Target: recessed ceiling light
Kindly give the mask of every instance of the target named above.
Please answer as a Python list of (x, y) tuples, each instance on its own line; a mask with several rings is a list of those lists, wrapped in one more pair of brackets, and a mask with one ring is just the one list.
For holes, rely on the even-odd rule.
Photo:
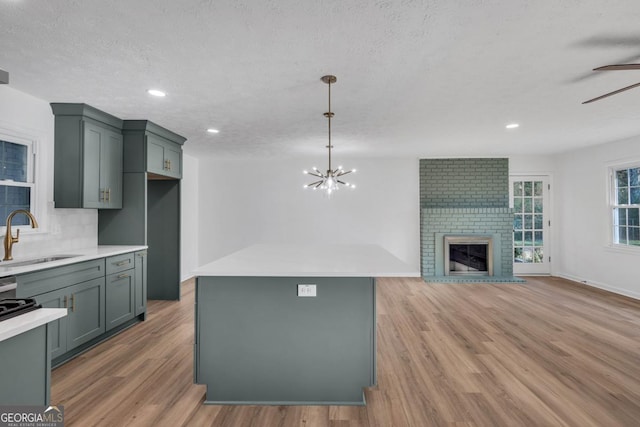
[(505, 125), (506, 129), (514, 129), (519, 127), (519, 124), (515, 123), (510, 123), (512, 124)]
[(155, 89), (151, 89), (147, 90), (147, 93), (153, 96), (160, 97), (165, 97), (166, 95), (166, 93), (162, 91)]
[(212, 128), (208, 128), (207, 131), (209, 133), (215, 134), (219, 133), (219, 130)]

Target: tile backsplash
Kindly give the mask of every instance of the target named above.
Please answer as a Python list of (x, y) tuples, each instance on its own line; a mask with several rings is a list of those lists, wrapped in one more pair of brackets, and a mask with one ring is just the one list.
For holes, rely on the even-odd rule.
[[(21, 231), (20, 241), (14, 244), (12, 250), (14, 259), (22, 259), (42, 256), (54, 253), (73, 253), (74, 249), (93, 247), (97, 246), (97, 209), (55, 209), (49, 205), (43, 218), (36, 217), (41, 227), (38, 231), (30, 232)], [(0, 258), (5, 254), (1, 253)]]

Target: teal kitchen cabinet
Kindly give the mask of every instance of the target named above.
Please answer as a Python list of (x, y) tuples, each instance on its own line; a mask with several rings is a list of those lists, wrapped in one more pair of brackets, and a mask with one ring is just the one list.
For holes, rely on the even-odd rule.
[(51, 107), (55, 116), (54, 199), (56, 208), (83, 208), (122, 209), (123, 174), (123, 149), (122, 120), (84, 104), (52, 103)]
[(135, 314), (134, 300), (135, 296), (134, 291), (134, 269), (106, 276), (106, 330), (110, 330), (134, 318)]
[(146, 283), (147, 279), (146, 250), (135, 251), (16, 275), (17, 286), (16, 298), (34, 298), (46, 308), (67, 308), (68, 315), (48, 323), (48, 339), (50, 343), (51, 358), (53, 366), (57, 366), (71, 359), (99, 342), (103, 341), (144, 319), (146, 315)]
[(137, 316), (146, 313), (147, 299), (147, 251), (140, 251), (135, 253), (135, 315)]
[[(2, 365), (0, 372), (0, 405), (48, 405), (50, 400), (50, 360), (47, 354), (47, 325), (43, 325), (0, 342), (0, 358)], [(36, 425), (35, 423), (3, 422), (3, 425)], [(4, 409), (3, 414), (8, 411)]]
[(152, 122), (145, 120), (124, 120), (123, 125), (123, 134), (125, 139), (124, 150), (124, 172), (146, 172), (152, 175), (177, 179), (182, 179), (182, 146), (186, 139)]
[[(67, 315), (50, 323), (48, 329), (48, 337), (50, 344), (50, 352), (52, 360), (64, 354), (67, 349)], [(36, 297), (36, 301), (44, 308), (67, 308), (68, 302), (68, 294), (67, 289), (61, 289), (63, 290), (54, 291), (43, 294)]]
[(106, 258), (106, 330), (110, 330), (117, 326), (127, 322), (135, 317), (135, 270), (134, 253), (120, 255)]
[(52, 360), (106, 332), (104, 316), (105, 304), (105, 277), (101, 277), (49, 292), (34, 296), (37, 302), (47, 308), (67, 308), (68, 312), (67, 316), (51, 323), (49, 330), (49, 339), (51, 343), (51, 352)]
[(148, 248), (144, 263), (148, 275), (148, 299), (176, 300), (180, 299), (180, 217), (182, 162), (182, 148), (185, 138), (149, 121), (143, 120), (124, 120), (123, 125), (124, 149), (124, 183), (123, 208), (119, 210), (99, 210), (98, 215), (98, 244), (103, 245), (146, 245)]
[[(68, 309), (68, 315), (49, 323), (48, 333), (51, 344), (51, 361), (63, 355), (69, 350), (104, 330), (104, 280), (104, 259), (98, 259), (19, 275), (15, 278), (18, 283), (16, 294), (17, 298), (35, 298), (37, 302), (46, 308), (64, 308)], [(88, 315), (90, 310), (94, 310), (98, 318), (93, 320), (93, 325), (77, 325), (78, 319)], [(89, 283), (90, 290), (85, 290), (80, 284)], [(89, 301), (88, 296), (93, 293), (97, 301)], [(75, 322), (71, 329), (70, 333), (68, 322)], [(76, 289), (73, 285), (81, 286)]]
[(147, 171), (154, 174), (177, 178), (181, 178), (182, 174), (182, 150), (180, 145), (157, 137), (153, 135), (147, 135)]
[(67, 327), (67, 351), (87, 342), (105, 332), (105, 278), (99, 278), (68, 287), (69, 297), (69, 301)]

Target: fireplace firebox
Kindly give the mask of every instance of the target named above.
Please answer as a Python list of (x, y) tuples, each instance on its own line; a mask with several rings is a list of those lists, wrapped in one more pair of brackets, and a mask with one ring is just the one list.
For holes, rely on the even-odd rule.
[(445, 275), (482, 275), (493, 276), (493, 252), (492, 237), (471, 235), (463, 236), (444, 236), (444, 271)]

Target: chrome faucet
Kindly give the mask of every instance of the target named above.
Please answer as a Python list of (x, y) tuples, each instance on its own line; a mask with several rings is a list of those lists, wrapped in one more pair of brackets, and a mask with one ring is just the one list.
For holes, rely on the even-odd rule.
[(4, 248), (5, 254), (3, 260), (5, 261), (12, 260), (12, 248), (13, 244), (18, 242), (19, 240), (20, 229), (17, 230), (17, 234), (15, 238), (12, 236), (11, 225), (12, 218), (17, 214), (22, 213), (28, 216), (30, 220), (32, 228), (37, 228), (38, 226), (37, 222), (34, 216), (28, 211), (23, 209), (19, 209), (11, 212), (8, 216), (6, 220), (6, 230), (4, 240)]

